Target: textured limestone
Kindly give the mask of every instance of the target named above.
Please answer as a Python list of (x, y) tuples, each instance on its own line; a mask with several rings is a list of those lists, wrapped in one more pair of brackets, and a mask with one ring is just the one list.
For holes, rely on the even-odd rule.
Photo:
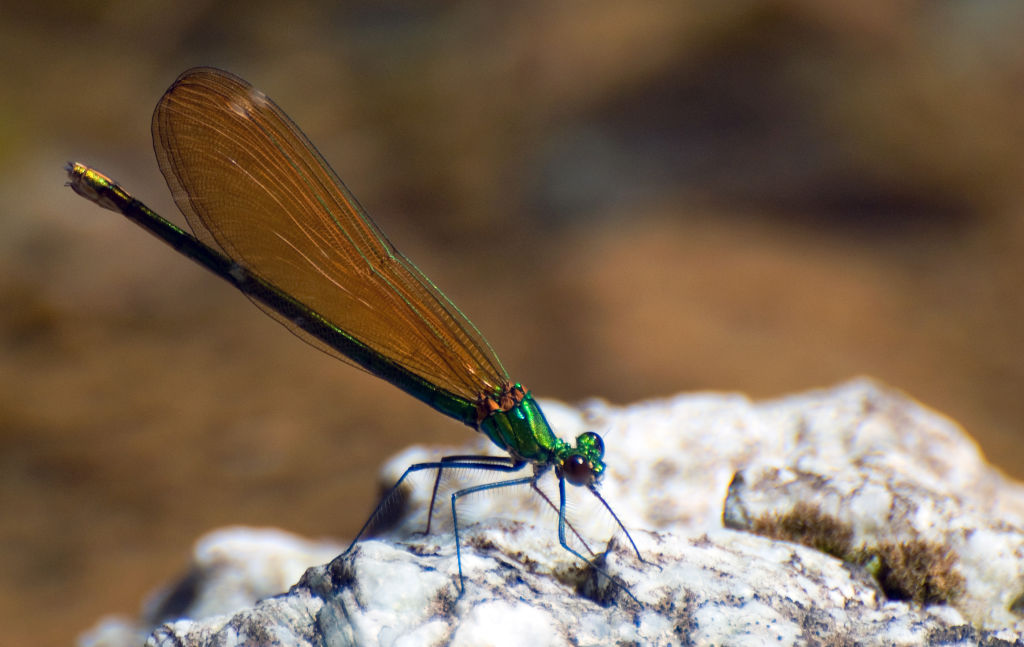
[[(253, 644), (413, 645), (806, 644), (922, 645), (1024, 644), (1024, 486), (1007, 479), (985, 463), (973, 442), (952, 422), (899, 393), (864, 379), (831, 388), (758, 404), (738, 395), (692, 394), (620, 408), (594, 401), (578, 409), (544, 402), (549, 419), (564, 438), (592, 428), (604, 435), (609, 468), (601, 490), (651, 564), (639, 563), (621, 532), (586, 491), (570, 491), (570, 521), (593, 551), (603, 554), (602, 567), (624, 582), (637, 601), (558, 546), (556, 515), (527, 486), (467, 497), (459, 509), (466, 591), (460, 598), (447, 494), (464, 485), (486, 482), (487, 473), (444, 478), (430, 536), (421, 535), (433, 480), (426, 473), (406, 495), (397, 524), (381, 538), (362, 542), (351, 556), (310, 568), (290, 591), (248, 607), (215, 615), (204, 588), (216, 586), (210, 576), (195, 591), (197, 606), (179, 605), (185, 618), (157, 627), (149, 645)], [(387, 464), (386, 478), (393, 479), (411, 462), (436, 458), (438, 452), (415, 447)], [(443, 453), (491, 451), (483, 442)]]

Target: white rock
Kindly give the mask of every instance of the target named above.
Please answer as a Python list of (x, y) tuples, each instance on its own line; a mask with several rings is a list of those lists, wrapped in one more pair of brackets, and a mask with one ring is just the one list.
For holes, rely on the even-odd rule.
[[(224, 615), (181, 620), (156, 628), (149, 645), (320, 644), (343, 645), (537, 645), (812, 644), (924, 645), (1020, 644), (1024, 621), (1024, 488), (985, 464), (973, 442), (951, 421), (865, 379), (831, 389), (759, 404), (737, 395), (695, 394), (621, 408), (593, 401), (579, 410), (545, 401), (545, 413), (564, 438), (592, 428), (604, 435), (609, 471), (600, 489), (650, 564), (639, 563), (625, 538), (588, 491), (571, 488), (570, 521), (597, 553), (611, 547), (601, 565), (627, 586), (631, 596), (558, 546), (556, 514), (527, 486), (466, 496), (459, 508), (466, 593), (458, 595), (458, 566), (452, 534), (444, 529), (451, 508), (446, 494), (438, 498), (431, 535), (422, 536), (433, 479), (425, 472), (403, 502), (404, 517), (381, 539), (362, 541), (351, 555), (308, 570), (290, 591), (237, 611), (217, 611), (204, 590), (232, 581), (244, 587), (245, 577), (220, 571), (222, 579), (204, 576), (194, 592), (195, 609)], [(924, 564), (963, 586), (949, 595), (949, 605), (889, 600), (865, 569), (810, 547), (753, 534), (751, 529), (776, 531), (792, 518), (810, 520), (807, 532), (847, 538), (838, 552), (851, 559), (911, 554), (943, 557)], [(390, 462), (384, 472), (393, 480), (412, 462), (436, 459), (440, 453), (417, 447)], [(464, 485), (487, 482), (488, 473), (445, 477), (441, 489), (447, 494)], [(250, 574), (263, 568), (250, 561), (279, 559), (251, 554), (235, 567)], [(442, 453), (492, 453), (481, 437), (479, 444)], [(919, 543), (939, 551), (899, 552)], [(208, 543), (202, 554), (232, 552), (231, 545), (213, 551)], [(558, 500), (550, 474), (545, 491)]]
[(329, 561), (345, 548), (341, 545), (326, 541), (311, 541), (280, 530), (239, 527), (230, 527), (211, 532), (199, 539), (194, 548), (191, 568), (179, 581), (153, 594), (145, 604), (141, 616), (136, 619), (113, 617), (104, 618), (95, 627), (78, 638), (81, 647), (112, 647), (142, 644), (158, 623), (180, 617), (207, 618), (234, 613), (251, 606), (261, 599), (284, 592), (311, 566)]

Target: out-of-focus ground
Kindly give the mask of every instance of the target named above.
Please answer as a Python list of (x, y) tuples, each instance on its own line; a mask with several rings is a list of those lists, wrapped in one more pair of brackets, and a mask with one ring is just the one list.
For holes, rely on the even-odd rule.
[(1024, 190), (1024, 4), (959, 2), (503, 3), (285, 3), (255, 2), (57, 2), (6, 12), (0, 27), (0, 619), (5, 645), (65, 644), (105, 612), (134, 612), (142, 595), (182, 568), (194, 538), (225, 524), (275, 525), (311, 536), (351, 537), (373, 505), (379, 461), (411, 442), (458, 443), (470, 433), (394, 389), (305, 346), (227, 287), (127, 222), (63, 189), (65, 160), (85, 161), (112, 175), (151, 206), (178, 221), (149, 143), (149, 116), (162, 91), (188, 66), (210, 63), (240, 73), (277, 100), (305, 130), (391, 237), (484, 331), (512, 374), (541, 396), (572, 400), (596, 396), (623, 403), (689, 390), (736, 390), (761, 398), (823, 386), (863, 374), (880, 378), (961, 422), (997, 466), (1024, 477)]

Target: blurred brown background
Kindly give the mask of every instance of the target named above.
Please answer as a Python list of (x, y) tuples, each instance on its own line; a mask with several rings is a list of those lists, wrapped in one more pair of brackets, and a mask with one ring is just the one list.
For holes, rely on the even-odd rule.
[(227, 287), (127, 222), (63, 189), (63, 163), (72, 158), (98, 167), (166, 216), (180, 220), (159, 174), (149, 142), (149, 116), (162, 91), (187, 67), (207, 63), (237, 72), (276, 99), (306, 131), (393, 240), (459, 304), (492, 341), (512, 374), (542, 396), (573, 400), (597, 395), (620, 403), (702, 389), (741, 391), (760, 398), (825, 386), (862, 374), (878, 377), (961, 422), (1000, 468), (1021, 477), (1024, 388), (1024, 190), (1024, 6), (1016, 2), (642, 2), (292, 3), (250, 2), (58, 2), (5, 11), (0, 31), (0, 620), (6, 644), (64, 644), (106, 612), (134, 613), (143, 595), (181, 569), (197, 536), (225, 524), (275, 525), (311, 536), (351, 537), (373, 504), (379, 461), (411, 442), (459, 443), (468, 431), (395, 390), (303, 345)]

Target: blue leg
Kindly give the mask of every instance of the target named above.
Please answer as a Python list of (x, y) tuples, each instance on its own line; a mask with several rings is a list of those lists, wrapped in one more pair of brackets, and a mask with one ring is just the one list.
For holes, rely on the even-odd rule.
[[(537, 485), (538, 479), (544, 472), (539, 472), (531, 476), (479, 485), (457, 491), (452, 494), (451, 504), (460, 580), (460, 591), (464, 593), (464, 579), (461, 561), (461, 543), (458, 524), (456, 503), (459, 498), (473, 493), (506, 487), (529, 484), (549, 505), (554, 506), (550, 499)], [(559, 519), (559, 542), (565, 549), (584, 562), (590, 563), (588, 559), (568, 545), (565, 536), (565, 529), (567, 525), (585, 547), (585, 541), (571, 524), (566, 521), (565, 506), (566, 501), (564, 479), (559, 479), (560, 495), (560, 504), (557, 508)], [(622, 582), (603, 569), (592, 564), (593, 568), (607, 577), (626, 592), (633, 600), (639, 603)], [(607, 503), (598, 495), (602, 502), (607, 508)], [(524, 465), (520, 465), (515, 469), (519, 469)], [(612, 513), (617, 522), (617, 517)]]
[(438, 468), (429, 505), (427, 525), (424, 534), (429, 535), (437, 493), (443, 470), (446, 469), (481, 468), (480, 462), (490, 464), (482, 468), (492, 471), (509, 472), (519, 471), (525, 462), (517, 462), (510, 457), (471, 455), (454, 455), (441, 458), (441, 463), (446, 466)]
[[(378, 504), (343, 554), (348, 556), (368, 529), (378, 521), (382, 513), (388, 506), (401, 485), (408, 476), (415, 472), (432, 469), (438, 470), (438, 481), (442, 469), (480, 469), (505, 472), (516, 471), (524, 466), (526, 462), (514, 463), (511, 458), (486, 456), (452, 456), (443, 458), (439, 461), (414, 464), (408, 467)], [(437, 485), (435, 481), (435, 495)], [(433, 499), (431, 505), (432, 514)]]
[[(535, 484), (537, 475), (532, 475), (527, 477), (479, 485), (454, 492), (451, 498), (451, 505), (457, 554), (457, 561), (459, 570), (460, 584), (460, 596), (464, 591), (464, 580), (461, 559), (461, 544), (457, 517), (456, 504), (457, 499), (463, 496), (477, 492), (506, 487), (512, 487), (518, 485)], [(526, 463), (522, 463), (517, 469), (523, 467)]]
[[(590, 564), (590, 566), (613, 582), (639, 605), (639, 602), (622, 581), (613, 576), (604, 569), (594, 564), (577, 551), (568, 545), (565, 538), (565, 530), (566, 522), (565, 513), (566, 499), (564, 478), (559, 478), (559, 516), (558, 533), (561, 546), (581, 560)], [(622, 525), (617, 516), (594, 488), (589, 488), (611, 513), (626, 534), (637, 553), (639, 558), (639, 552), (628, 533)], [(640, 560), (644, 561), (641, 556)]]
[(617, 515), (612, 509), (594, 486), (587, 487), (591, 492), (602, 504), (611, 515), (631, 544), (639, 561), (645, 564), (653, 564), (643, 558), (634, 541), (626, 528)]

